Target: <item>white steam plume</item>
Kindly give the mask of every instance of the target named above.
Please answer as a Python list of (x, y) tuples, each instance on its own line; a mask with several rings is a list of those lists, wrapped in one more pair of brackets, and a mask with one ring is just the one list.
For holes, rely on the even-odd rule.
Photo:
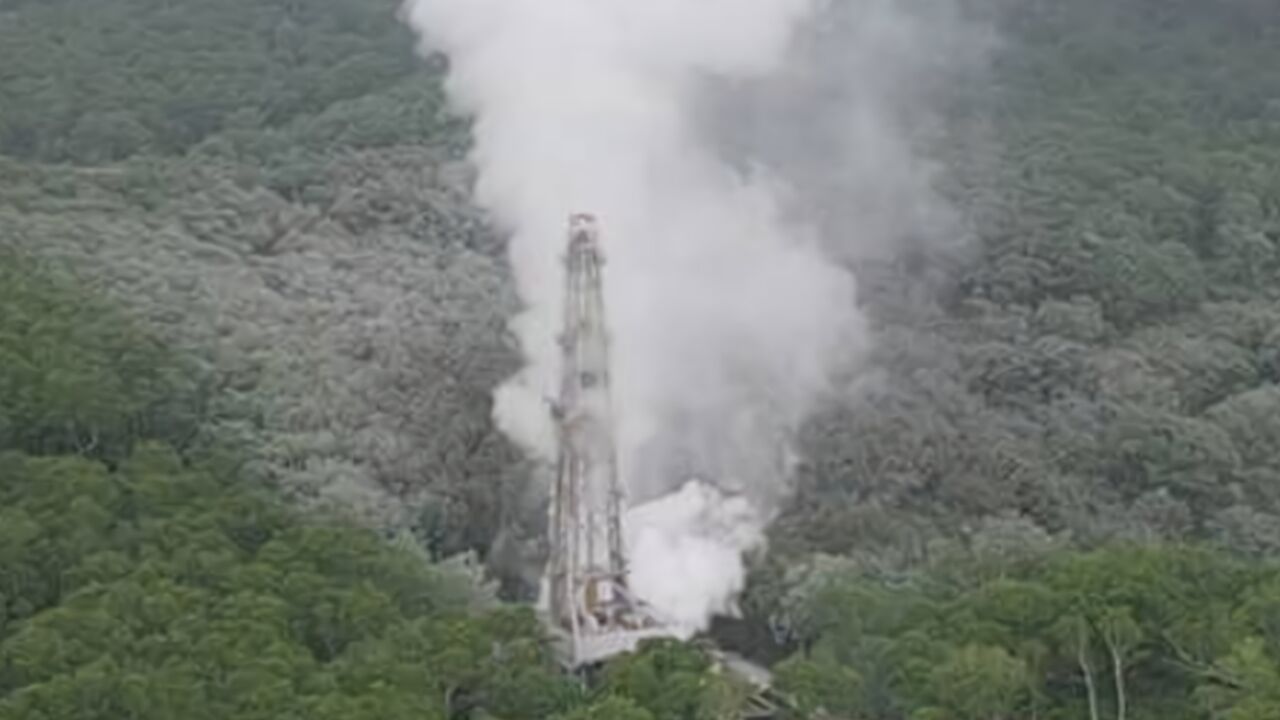
[[(636, 591), (693, 629), (705, 625), (712, 614), (729, 611), (742, 582), (742, 552), (758, 542), (785, 489), (787, 438), (825, 387), (837, 353), (856, 346), (862, 334), (851, 275), (825, 260), (812, 237), (782, 222), (772, 189), (759, 178), (742, 177), (724, 166), (696, 134), (692, 118), (701, 82), (708, 78), (739, 79), (768, 75), (783, 61), (793, 29), (812, 11), (810, 0), (409, 0), (406, 16), (430, 49), (450, 56), (449, 92), (460, 109), (473, 115), (478, 199), (511, 234), (510, 255), (526, 312), (513, 322), (528, 363), (523, 372), (498, 391), (495, 414), (501, 427), (531, 452), (549, 459), (555, 450), (544, 398), (556, 391), (564, 229), (570, 212), (587, 211), (600, 217), (607, 260), (605, 286), (613, 342), (614, 382), (621, 470), (634, 501), (657, 501), (632, 513), (629, 521)], [(685, 484), (693, 477), (705, 478), (728, 494)]]

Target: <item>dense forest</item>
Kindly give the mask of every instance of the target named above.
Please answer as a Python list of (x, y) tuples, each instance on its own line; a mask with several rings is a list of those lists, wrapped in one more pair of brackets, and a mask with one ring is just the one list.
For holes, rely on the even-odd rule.
[[(468, 123), (445, 107), (439, 59), (421, 59), (389, 0), (0, 0), (0, 719), (359, 718), (690, 720), (734, 717), (747, 692), (694, 645), (659, 643), (610, 663), (586, 686), (560, 674), (527, 601), (545, 491), (491, 421), (491, 390), (520, 363), (505, 324), (516, 307), (501, 239), (469, 200)], [(741, 618), (716, 629), (720, 642), (770, 665), (795, 717), (859, 720), (1274, 720), (1280, 717), (1280, 90), (1280, 7), (1267, 0), (971, 0), (960, 5), (998, 36), (985, 69), (936, 100), (938, 184), (970, 237), (905, 237), (890, 254), (850, 259), (875, 336), (867, 381), (829, 398), (801, 432), (795, 494), (753, 565)]]

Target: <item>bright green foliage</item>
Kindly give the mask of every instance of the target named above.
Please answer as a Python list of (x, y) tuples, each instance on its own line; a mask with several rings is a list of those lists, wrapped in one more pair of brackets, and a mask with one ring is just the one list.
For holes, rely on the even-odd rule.
[(942, 713), (960, 720), (988, 720), (992, 718), (1012, 717), (1027, 689), (1025, 662), (1012, 657), (1004, 648), (968, 645), (950, 651), (945, 659), (930, 673), (928, 686), (933, 706), (920, 711), (927, 716), (935, 716)]
[(746, 691), (726, 675), (713, 674), (710, 659), (695, 647), (674, 641), (662, 640), (649, 642), (637, 652), (611, 661), (604, 670), (599, 685), (599, 691), (610, 696), (629, 699), (657, 720), (729, 720), (735, 717)]
[[(777, 667), (778, 687), (807, 712), (826, 711), (837, 717), (899, 717), (980, 720), (1030, 717), (1088, 717), (1090, 704), (1103, 717), (1198, 719), (1206, 706), (1248, 717), (1275, 702), (1273, 678), (1280, 659), (1275, 624), (1277, 568), (1239, 561), (1210, 551), (1187, 548), (1119, 547), (1087, 553), (1058, 551), (1045, 554), (1035, 566), (1007, 567), (1003, 578), (954, 581), (945, 566), (891, 582), (850, 569), (827, 572), (796, 610), (825, 620), (807, 631), (802, 651)], [(882, 613), (889, 607), (903, 608), (899, 621)]]
[(17, 449), (35, 453), (70, 452), (117, 459), (137, 440), (151, 436), (182, 440), (194, 431), (196, 387), (193, 374), (159, 343), (156, 337), (97, 295), (73, 287), (71, 278), (54, 275), (27, 255), (0, 248), (0, 450)]
[(598, 718), (613, 720), (730, 720), (747, 694), (740, 684), (713, 671), (708, 657), (692, 646), (664, 641), (610, 663), (589, 696), (554, 663), (538, 620), (527, 607), (476, 608), (470, 578), (388, 545), (373, 532), (301, 519), (233, 479), (206, 469), (188, 467), (164, 445), (143, 444), (114, 473), (96, 461), (64, 457), (36, 458), (14, 453), (0, 456), (0, 611), (0, 720), (232, 719), (416, 720), (480, 718), (515, 720)]
[(851, 668), (830, 660), (813, 660), (795, 656), (782, 662), (774, 668), (775, 687), (792, 699), (798, 711), (807, 716), (823, 711), (829, 712), (841, 717), (856, 717), (866, 710), (861, 677)]
[(1256, 638), (1248, 638), (1240, 642), (1215, 668), (1214, 675), (1219, 681), (1202, 687), (1196, 697), (1217, 717), (1227, 720), (1261, 720), (1280, 716), (1280, 665), (1273, 656), (1268, 656), (1261, 641)]
[(551, 720), (655, 720), (655, 716), (644, 709), (631, 700), (616, 696), (609, 696), (588, 706), (580, 708), (568, 713), (552, 716)]
[(469, 581), (389, 547), (371, 532), (301, 521), (233, 481), (201, 469), (188, 469), (164, 446), (148, 445), (138, 449), (116, 473), (89, 459), (1, 456), (0, 587), (4, 588), (3, 622), (0, 626), (0, 719), (26, 720), (228, 718), (440, 719), (487, 711), (495, 718), (544, 718), (579, 702), (573, 684), (559, 675), (531, 612), (519, 608), (473, 613), (458, 585)]

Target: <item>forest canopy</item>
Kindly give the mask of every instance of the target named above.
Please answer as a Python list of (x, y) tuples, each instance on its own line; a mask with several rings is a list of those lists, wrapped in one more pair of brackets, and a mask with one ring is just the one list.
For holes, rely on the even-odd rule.
[[(0, 0), (0, 718), (527, 718), (659, 720), (733, 717), (744, 695), (695, 645), (659, 644), (613, 663), (586, 689), (560, 673), (527, 602), (535, 588), (545, 490), (491, 420), (491, 391), (519, 365), (505, 322), (517, 308), (500, 235), (471, 200), (468, 123), (445, 105), (438, 59), (421, 59), (391, 0)], [(874, 332), (866, 382), (827, 398), (798, 437), (797, 491), (753, 565), (740, 619), (717, 628), (717, 640), (771, 666), (797, 717), (902, 720), (1066, 719), (1273, 720), (1280, 716), (1280, 573), (1280, 43), (1280, 6), (1265, 0), (964, 1), (962, 11), (991, 25), (999, 39), (981, 76), (948, 89), (927, 144), (940, 167), (938, 184), (970, 236), (906, 237), (887, 256), (849, 261)]]

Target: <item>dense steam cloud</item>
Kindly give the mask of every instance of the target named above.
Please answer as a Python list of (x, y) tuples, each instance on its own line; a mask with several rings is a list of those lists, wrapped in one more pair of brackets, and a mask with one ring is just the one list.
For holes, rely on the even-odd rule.
[[(511, 236), (510, 253), (526, 312), (514, 321), (528, 366), (498, 391), (496, 412), (499, 425), (536, 457), (553, 457), (552, 429), (544, 401), (557, 388), (557, 336), (562, 298), (561, 260), (567, 216), (582, 210), (601, 219), (606, 255), (606, 300), (611, 323), (619, 446), (625, 483), (637, 508), (628, 519), (636, 590), (669, 615), (696, 629), (717, 613), (728, 612), (742, 581), (741, 552), (755, 545), (786, 492), (788, 440), (829, 382), (833, 368), (865, 345), (852, 275), (829, 260), (829, 242), (795, 220), (784, 220), (779, 193), (767, 177), (724, 163), (722, 138), (708, 137), (702, 111), (711, 85), (763, 84), (781, 75), (797, 35), (818, 9), (805, 0), (411, 0), (405, 16), (424, 36), (424, 47), (450, 57), (448, 89), (459, 109), (474, 116), (477, 197)], [(886, 144), (899, 140), (876, 125)]]
[(964, 109), (961, 98), (972, 104), (972, 84), (987, 84), (986, 65), (998, 43), (992, 25), (979, 17), (963, 14), (956, 0), (836, 0), (825, 5), (795, 35), (791, 52), (779, 71), (743, 82), (716, 83), (716, 91), (703, 95), (709, 143), (719, 147), (722, 155), (738, 162), (744, 157), (766, 166), (785, 183), (787, 209), (818, 229), (830, 256), (848, 262), (891, 259), (909, 249), (946, 255), (958, 249), (965, 229), (954, 207), (939, 195), (944, 164), (969, 176), (985, 171), (984, 164), (993, 154), (983, 112)]

